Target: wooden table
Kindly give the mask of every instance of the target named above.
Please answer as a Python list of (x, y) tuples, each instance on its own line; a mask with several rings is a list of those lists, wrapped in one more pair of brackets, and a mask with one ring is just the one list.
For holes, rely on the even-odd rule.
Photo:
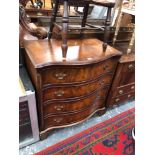
[(103, 6), (108, 8), (107, 13), (106, 20), (104, 26), (104, 32), (103, 43), (103, 47), (104, 51), (106, 50), (108, 39), (109, 39), (111, 18), (111, 11), (115, 4), (114, 0), (77, 0), (79, 1), (73, 0), (56, 0), (54, 11), (51, 18), (51, 22), (49, 31), (48, 35), (48, 39), (50, 40), (52, 36), (52, 32), (54, 27), (54, 22), (55, 24), (58, 8), (59, 4), (63, 4), (64, 11), (63, 15), (62, 24), (62, 43), (61, 48), (62, 46), (63, 57), (66, 58), (67, 52), (68, 47), (67, 42), (68, 25), (69, 19), (68, 6), (83, 6), (84, 8), (83, 17), (81, 25), (81, 32), (83, 29), (87, 29), (84, 27), (86, 26), (86, 22), (88, 14), (89, 5), (92, 4)]

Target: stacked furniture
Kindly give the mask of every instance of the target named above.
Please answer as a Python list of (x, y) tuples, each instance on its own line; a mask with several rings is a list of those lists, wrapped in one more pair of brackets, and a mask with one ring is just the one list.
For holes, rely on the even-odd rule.
[(124, 54), (119, 61), (117, 68), (112, 85), (112, 86), (108, 95), (108, 98), (106, 103), (108, 107), (113, 107), (111, 106), (117, 105), (121, 103), (123, 103), (127, 101), (133, 100), (135, 97), (135, 55), (133, 53), (129, 55), (125, 54)]
[(68, 126), (76, 124), (81, 122), (85, 120), (91, 116), (95, 113), (98, 112), (103, 114), (105, 110), (105, 100), (109, 90), (115, 71), (118, 61), (121, 55), (121, 53), (115, 49), (107, 45), (106, 51), (103, 51), (103, 42), (95, 39), (68, 40), (68, 50), (66, 59), (64, 61), (61, 49), (62, 40), (57, 40), (52, 39), (49, 41), (45, 40), (31, 41), (26, 41), (24, 46), (26, 51), (25, 56), (26, 64), (31, 78), (36, 89), (37, 97), (37, 103), (39, 120), (40, 134), (41, 140), (47, 136), (48, 132), (55, 128), (59, 128)]
[[(24, 56), (26, 64), (28, 71), (36, 90), (37, 98), (37, 105), (39, 121), (40, 138), (44, 139), (50, 131), (56, 128), (60, 128), (70, 126), (84, 121), (96, 113), (100, 114), (100, 115), (104, 113), (106, 109), (106, 105), (105, 101), (107, 97), (118, 62), (122, 54), (117, 50), (108, 45), (107, 46), (107, 42), (103, 42), (97, 39), (67, 39), (68, 25), (68, 3), (71, 4), (74, 2), (79, 3), (84, 3), (87, 7), (85, 8), (84, 17), (86, 16), (88, 5), (87, 1), (64, 0), (64, 13), (62, 23), (62, 40), (51, 39), (51, 34), (56, 17), (57, 9), (55, 9), (54, 14), (54, 18), (51, 23), (50, 31), (48, 40), (42, 40), (26, 41), (24, 42), (25, 52)], [(107, 38), (108, 27), (110, 23), (109, 19), (110, 11), (108, 11), (106, 21), (107, 26), (105, 34), (104, 39)], [(85, 24), (85, 17), (81, 25)], [(55, 8), (58, 8), (58, 3), (57, 2)], [(108, 6), (111, 10), (111, 5)]]
[[(124, 101), (129, 101), (135, 99), (135, 55), (133, 51), (134, 39), (134, 31), (133, 33), (130, 42), (126, 50), (123, 50), (123, 54), (119, 62), (111, 88), (108, 96), (107, 103), (106, 103), (108, 107), (122, 103), (126, 102)], [(120, 6), (119, 11), (120, 12), (118, 16), (118, 20), (116, 24), (117, 25), (116, 28), (115, 34), (113, 40), (113, 45), (115, 44), (120, 26), (121, 21), (122, 13), (126, 13), (131, 15), (134, 16), (135, 14), (135, 12), (133, 8), (123, 8), (121, 4), (121, 8)]]

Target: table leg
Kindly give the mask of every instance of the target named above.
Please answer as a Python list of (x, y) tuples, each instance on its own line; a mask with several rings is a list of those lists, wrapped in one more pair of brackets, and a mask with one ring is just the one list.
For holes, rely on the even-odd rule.
[(86, 4), (84, 7), (84, 12), (82, 13), (84, 13), (81, 26), (84, 27), (85, 27), (88, 14), (89, 6), (89, 4)]
[(58, 9), (58, 6), (59, 0), (57, 0), (53, 10), (52, 11), (51, 19), (49, 32), (48, 33), (48, 40), (50, 40), (52, 36), (52, 32), (54, 27), (54, 23), (56, 20), (57, 13)]
[(129, 44), (127, 51), (127, 54), (130, 54), (134, 43), (135, 37), (135, 32), (133, 32), (132, 37)]
[(62, 27), (62, 35), (61, 33), (62, 39), (62, 46), (61, 44), (62, 49), (62, 53), (64, 60), (66, 58), (68, 46), (67, 45), (67, 39), (68, 25), (69, 20), (68, 11), (68, 0), (64, 0), (64, 8), (63, 12)]
[(110, 30), (111, 18), (111, 12), (112, 8), (110, 7), (108, 7), (106, 20), (105, 23), (105, 28), (103, 42), (104, 42), (103, 47), (103, 51), (107, 50), (106, 49), (110, 34)]
[(122, 12), (120, 12), (116, 26), (116, 28), (113, 40), (113, 46), (115, 44), (118, 34), (119, 29), (120, 27), (122, 16), (123, 15)]

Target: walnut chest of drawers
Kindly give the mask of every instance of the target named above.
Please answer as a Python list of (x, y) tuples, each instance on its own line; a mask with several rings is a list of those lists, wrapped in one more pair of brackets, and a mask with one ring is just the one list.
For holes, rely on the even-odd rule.
[(106, 103), (108, 107), (112, 107), (111, 106), (126, 102), (126, 101), (133, 100), (135, 97), (135, 55), (133, 54), (129, 54), (131, 55), (123, 55), (119, 61), (114, 78), (113, 82), (112, 83), (112, 87), (110, 89)]
[(122, 53), (111, 47), (109, 45), (104, 53), (102, 47), (102, 42), (96, 39), (68, 40), (68, 50), (66, 60), (62, 59), (61, 41), (52, 39), (54, 40), (46, 41), (48, 40), (30, 41), (25, 42), (25, 58), (28, 71), (35, 86), (37, 95), (37, 104), (39, 116), (40, 137), (44, 139), (49, 131), (55, 128), (59, 128), (68, 126), (79, 123), (85, 120), (97, 112), (105, 111), (105, 100), (119, 59)]

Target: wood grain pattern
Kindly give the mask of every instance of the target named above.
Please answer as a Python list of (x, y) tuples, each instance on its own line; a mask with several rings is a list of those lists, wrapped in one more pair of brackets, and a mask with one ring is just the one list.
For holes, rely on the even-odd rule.
[(117, 55), (122, 55), (120, 54), (122, 53), (115, 49), (110, 46), (107, 46), (107, 48), (105, 52), (103, 52), (103, 47), (102, 49), (103, 42), (99, 40), (95, 39), (79, 39), (69, 40), (68, 43), (68, 49), (67, 56), (65, 62), (62, 56), (61, 43), (63, 41), (59, 40), (51, 39), (48, 43), (47, 40), (27, 41), (24, 42), (28, 54), (35, 68), (39, 68), (52, 65), (67, 65), (69, 66), (74, 64), (77, 65), (95, 63), (100, 62), (109, 58), (110, 57)]
[(50, 44), (47, 40), (41, 41), (30, 41), (25, 42), (25, 57), (27, 68), (32, 79), (33, 79), (36, 90), (38, 103), (37, 104), (38, 107), (40, 132), (42, 138), (45, 138), (48, 132), (55, 128), (64, 127), (79, 123), (85, 120), (91, 116), (95, 113), (100, 111), (102, 115), (105, 111), (105, 102), (118, 61), (121, 55), (121, 53), (115, 49), (109, 46), (107, 47), (106, 52), (103, 53), (102, 42), (96, 39), (85, 39), (81, 40), (69, 40), (68, 52), (66, 60), (62, 60), (61, 47), (61, 40), (51, 40)]
[(133, 52), (132, 54), (126, 55), (126, 54), (122, 56), (118, 64), (117, 70), (116, 71), (115, 76), (113, 80), (112, 85), (110, 89), (106, 103), (107, 107), (110, 107), (114, 105), (122, 103), (129, 100), (134, 99), (135, 85), (135, 60)]

